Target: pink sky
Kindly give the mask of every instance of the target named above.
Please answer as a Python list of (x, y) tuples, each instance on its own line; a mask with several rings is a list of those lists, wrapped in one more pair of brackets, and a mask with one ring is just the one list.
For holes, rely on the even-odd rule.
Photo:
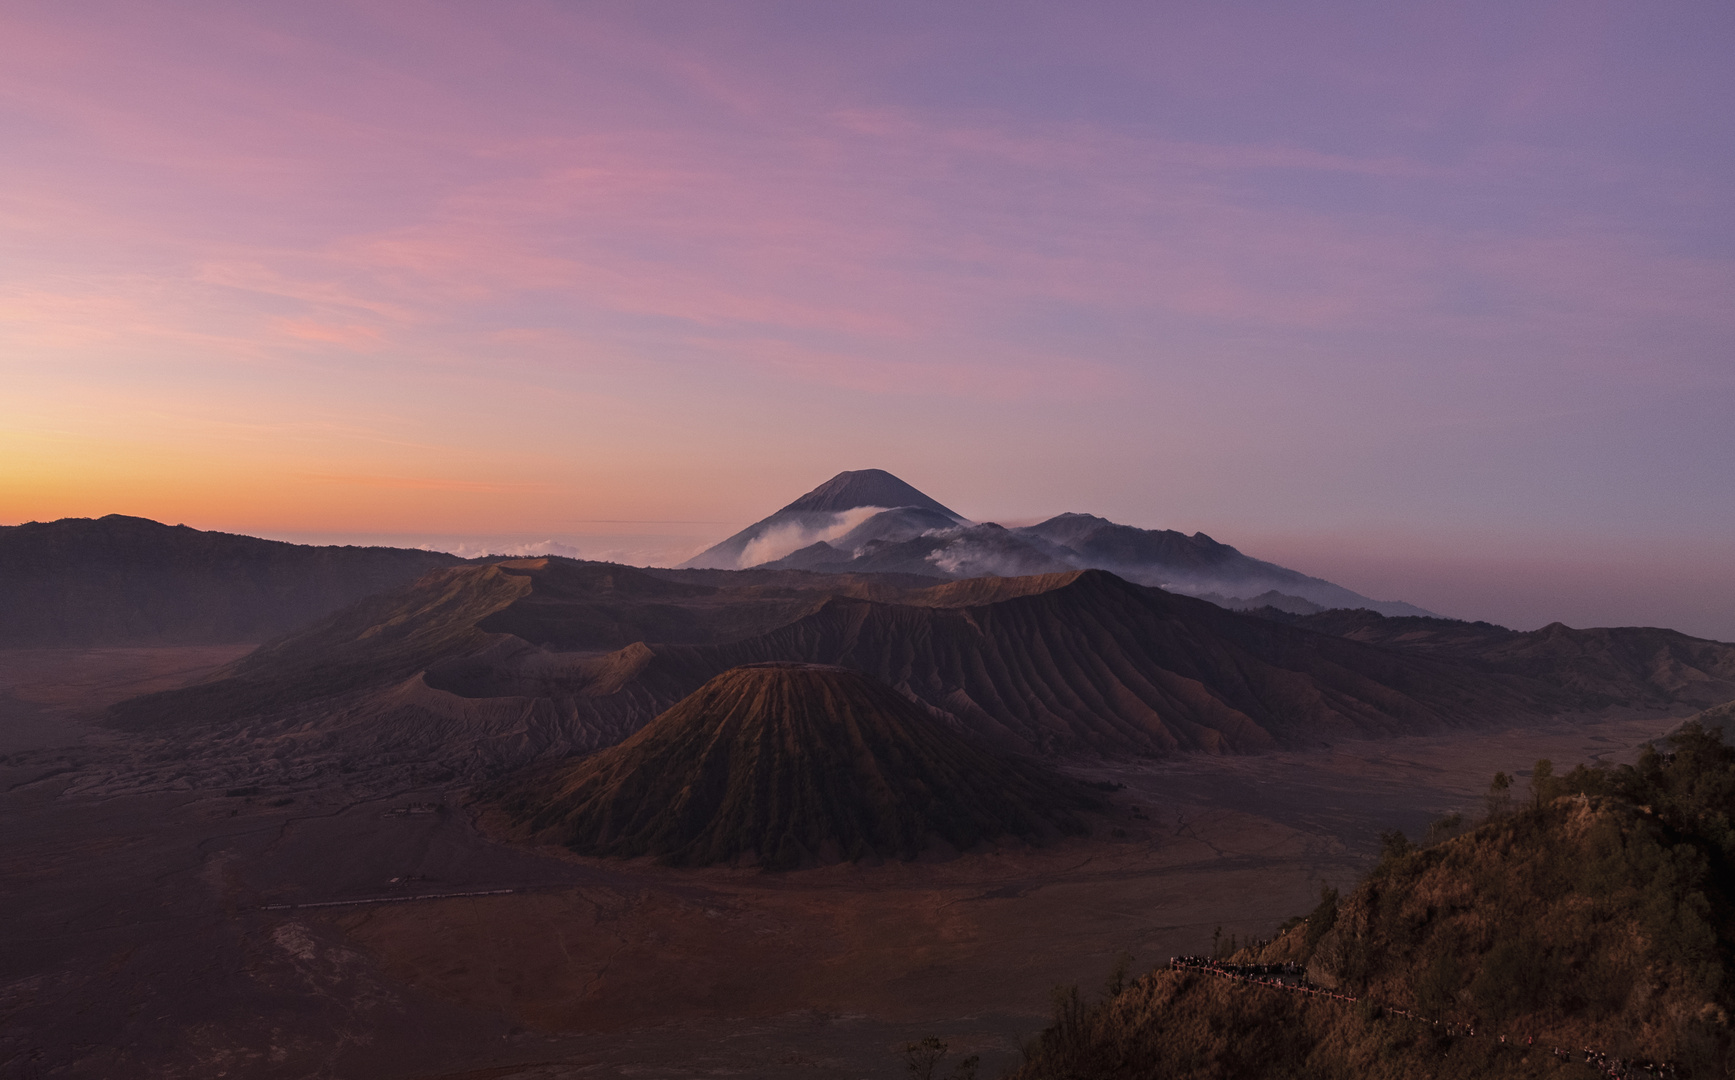
[(587, 555), (665, 559), (708, 543), (845, 468), (885, 467), (970, 516), (1010, 521), (1081, 509), (1142, 526), (1203, 530), (1259, 556), (1446, 613), (1519, 625), (1651, 622), (1735, 640), (1735, 13), (1728, 5), (634, 4), (504, 2), (499, 4), (4, 4), (0, 16), (0, 522), (119, 512), (272, 536), (485, 544), (557, 542)]

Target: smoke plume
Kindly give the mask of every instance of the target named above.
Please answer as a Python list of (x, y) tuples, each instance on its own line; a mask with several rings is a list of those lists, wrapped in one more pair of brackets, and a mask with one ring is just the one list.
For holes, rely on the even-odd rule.
[(792, 521), (773, 525), (749, 542), (743, 550), (737, 566), (743, 569), (774, 561), (812, 544), (842, 536), (869, 518), (885, 511), (884, 507), (858, 507), (830, 515), (830, 520), (817, 523)]

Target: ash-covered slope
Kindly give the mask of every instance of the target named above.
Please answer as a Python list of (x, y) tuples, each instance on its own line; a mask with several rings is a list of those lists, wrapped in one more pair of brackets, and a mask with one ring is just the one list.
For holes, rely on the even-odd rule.
[(212, 644), (266, 641), (378, 592), (404, 585), (432, 569), (460, 564), (463, 560), (445, 553), (376, 547), (315, 547), (166, 525), (141, 518), (112, 515), (98, 519), (73, 519), (0, 527), (0, 647), (27, 647)]
[(492, 795), (523, 832), (592, 855), (655, 855), (680, 866), (740, 862), (779, 868), (866, 858), (912, 859), (939, 843), (959, 851), (1007, 834), (1029, 842), (1086, 829), (1078, 813), (1092, 804), (1082, 788), (1036, 766), (992, 753), (950, 731), (946, 724), (878, 681), (846, 668), (772, 662), (720, 673), (622, 744), (564, 768), (506, 786)]
[(1266, 609), (1263, 617), (1325, 633), (1445, 659), (1480, 670), (1534, 679), (1566, 690), (1587, 707), (1614, 704), (1648, 705), (1682, 703), (1713, 705), (1735, 698), (1735, 644), (1699, 639), (1671, 630), (1650, 627), (1570, 628), (1559, 622), (1526, 633), (1488, 623), (1414, 617), (1385, 617), (1368, 610), (1336, 610), (1298, 616)]
[[(703, 648), (658, 647), (642, 678), (689, 682), (735, 664), (781, 659), (840, 664), (871, 673), (916, 699), (946, 711), (983, 736), (1025, 751), (1152, 755), (1186, 752), (1243, 752), (1354, 735), (1371, 736), (1538, 715), (1564, 705), (1562, 695), (1525, 680), (1467, 672), (1449, 665), (1330, 636), (1307, 633), (1123, 580), (1103, 571), (1075, 571), (1035, 578), (981, 579), (912, 594), (899, 604), (836, 596), (818, 610), (764, 635)], [(922, 602), (943, 595), (953, 602)]]
[[(706, 643), (761, 633), (817, 606), (824, 598), (802, 589), (748, 586), (732, 590), (662, 577), (630, 567), (549, 557), (438, 570), (400, 589), (375, 595), (248, 655), (203, 684), (123, 702), (108, 714), (112, 725), (133, 729), (194, 725), (263, 714), (360, 690), (388, 688), (431, 669), (460, 690), (480, 687), (477, 697), (564, 697), (592, 683), (595, 665), (586, 660), (637, 642)], [(528, 654), (559, 659), (536, 665)], [(503, 678), (507, 666), (518, 674)]]
[(867, 673), (989, 743), (1019, 752), (1157, 756), (1189, 752), (1226, 753), (1538, 717), (1571, 705), (1570, 695), (1535, 680), (1487, 672), (1245, 616), (1090, 570), (1023, 578), (979, 578), (909, 589), (891, 575), (834, 576), (786, 571), (651, 571), (551, 558), (456, 568), (363, 603), (245, 659), (208, 684), (127, 701), (110, 712), (110, 723), (166, 740), (177, 761), (230, 754), (357, 773), (383, 762), (435, 764), (453, 773), (476, 776), (619, 742), (720, 672), (745, 664), (779, 661), (841, 665)]

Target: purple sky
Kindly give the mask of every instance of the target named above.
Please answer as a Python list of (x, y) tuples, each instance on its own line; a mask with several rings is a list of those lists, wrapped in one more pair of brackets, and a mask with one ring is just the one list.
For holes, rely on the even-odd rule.
[(620, 4), (503, 2), (486, 4), (0, 4), (0, 522), (119, 512), (272, 536), (500, 545), (551, 540), (589, 556), (678, 559), (846, 468), (885, 467), (969, 516), (1013, 522), (1079, 509), (1137, 525), (1195, 530), (1364, 592), (1510, 625), (1649, 623), (1735, 640), (1735, 5), (1703, 4)]

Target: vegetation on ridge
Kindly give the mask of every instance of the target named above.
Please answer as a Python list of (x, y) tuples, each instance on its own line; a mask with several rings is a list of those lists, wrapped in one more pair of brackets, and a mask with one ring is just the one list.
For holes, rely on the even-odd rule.
[[(1231, 957), (1241, 964), (1300, 964), (1314, 984), (1337, 991), (1339, 998), (1225, 979), (1197, 970), (1161, 969), (1086, 1004), (1073, 991), (1059, 996), (1054, 1024), (1029, 1047), (1019, 1080), (1113, 1077), (1513, 1077), (1610, 1075), (1613, 1061), (1670, 1063), (1676, 1076), (1727, 1076), (1732, 1061), (1730, 958), (1735, 945), (1735, 752), (1716, 731), (1690, 723), (1632, 767), (1579, 767), (1560, 777), (1540, 761), (1528, 797), (1512, 809), (1510, 789), (1496, 782), (1489, 820), (1467, 833), (1420, 848), (1391, 833), (1379, 864), (1350, 895), (1327, 895), (1310, 918), (1290, 922), (1275, 939)], [(1585, 1046), (1609, 1055), (1599, 1068), (1583, 1063)]]

